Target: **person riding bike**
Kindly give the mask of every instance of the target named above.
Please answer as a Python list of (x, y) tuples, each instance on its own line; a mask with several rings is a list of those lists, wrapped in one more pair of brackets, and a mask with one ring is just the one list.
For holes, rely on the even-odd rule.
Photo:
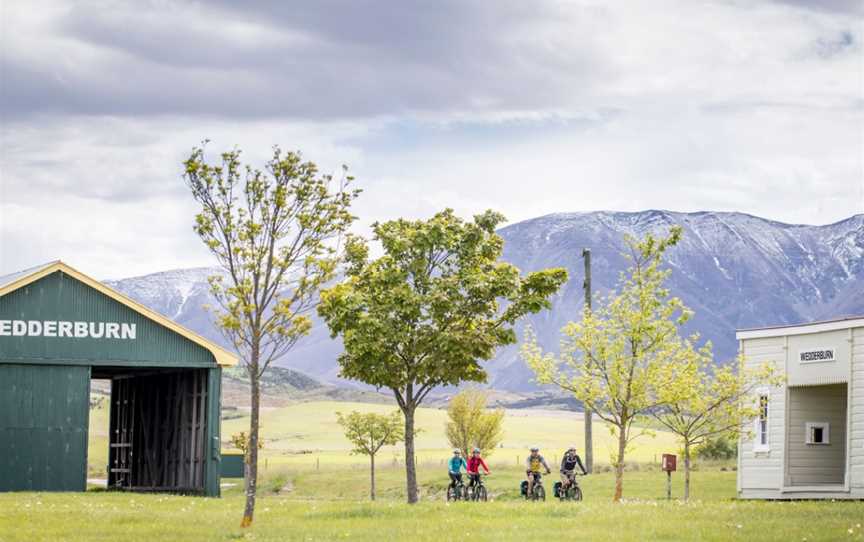
[(451, 480), (449, 487), (454, 488), (457, 484), (462, 482), (462, 474), (461, 472), (464, 467), (467, 472), (467, 465), (465, 461), (461, 456), (461, 452), (458, 448), (453, 450), (453, 455), (448, 462), (448, 473)]
[(576, 446), (571, 446), (563, 455), (560, 468), (560, 472), (562, 483), (562, 489), (567, 489), (571, 482), (575, 474), (575, 470), (578, 465), (583, 475), (587, 475), (587, 471), (583, 464), (581, 459), (576, 450)]
[(490, 473), (488, 468), (481, 456), (481, 450), (475, 447), (472, 452), (472, 456), (468, 459), (466, 469), (469, 479), (469, 487), (472, 488), (480, 482), (480, 476), (479, 469), (481, 465), (487, 475)]
[(528, 483), (527, 492), (527, 496), (531, 497), (535, 480), (539, 481), (541, 477), (541, 466), (546, 469), (546, 474), (550, 474), (551, 470), (542, 455), (539, 454), (539, 447), (532, 447), (530, 455), (526, 458), (526, 474)]

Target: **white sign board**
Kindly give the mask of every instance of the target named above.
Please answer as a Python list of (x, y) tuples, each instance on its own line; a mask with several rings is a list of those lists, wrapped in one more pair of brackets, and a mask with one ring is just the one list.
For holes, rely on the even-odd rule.
[(799, 351), (799, 363), (805, 363), (830, 362), (836, 361), (835, 352), (834, 348), (817, 348), (813, 349), (803, 350)]

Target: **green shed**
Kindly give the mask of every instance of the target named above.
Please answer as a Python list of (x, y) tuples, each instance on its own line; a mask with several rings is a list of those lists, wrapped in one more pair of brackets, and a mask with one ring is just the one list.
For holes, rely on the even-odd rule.
[(238, 363), (235, 355), (59, 261), (0, 278), (0, 491), (82, 491), (86, 489), (90, 379), (111, 380), (108, 487), (136, 491), (171, 492), (220, 496), (220, 440), (221, 368)]

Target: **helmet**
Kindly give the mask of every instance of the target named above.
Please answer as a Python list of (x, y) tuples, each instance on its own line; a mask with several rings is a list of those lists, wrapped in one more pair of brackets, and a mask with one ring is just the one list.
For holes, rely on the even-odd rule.
[(570, 446), (567, 451), (569, 452), (571, 451), (575, 452), (577, 450), (576, 446)]
[(477, 447), (476, 446), (473, 450), (473, 453), (481, 453), (481, 450)]
[(457, 448), (453, 450), (453, 453), (459, 455), (457, 454), (461, 454), (461, 450)]
[(538, 452), (539, 450), (539, 448), (535, 446), (534, 446), (530, 448), (531, 453), (532, 452)]

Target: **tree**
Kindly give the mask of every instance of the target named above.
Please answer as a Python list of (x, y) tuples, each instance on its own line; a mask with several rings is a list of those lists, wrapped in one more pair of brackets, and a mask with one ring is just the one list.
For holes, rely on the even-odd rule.
[(716, 437), (709, 437), (701, 444), (696, 449), (696, 455), (699, 459), (714, 460), (729, 460), (737, 457), (737, 447), (735, 442), (729, 437), (725, 435), (721, 435)]
[(685, 348), (682, 355), (668, 360), (663, 372), (675, 374), (673, 379), (657, 389), (657, 396), (661, 406), (650, 413), (664, 427), (681, 439), (683, 448), (685, 482), (684, 487), (684, 500), (688, 500), (690, 492), (691, 454), (695, 448), (704, 444), (713, 438), (737, 438), (743, 429), (742, 424), (758, 414), (757, 404), (747, 399), (758, 385), (775, 383), (772, 366), (766, 363), (756, 369), (745, 370), (743, 360), (739, 360), (737, 368), (733, 365), (718, 367), (714, 366), (710, 343), (699, 350)]
[(550, 307), (549, 297), (567, 280), (565, 269), (544, 270), (521, 277), (518, 269), (499, 260), (504, 242), (494, 231), (504, 220), (500, 214), (488, 211), (469, 222), (456, 217), (452, 210), (444, 210), (428, 220), (397, 220), (373, 225), (374, 239), (381, 243), (384, 255), (370, 262), (367, 242), (353, 236), (346, 244), (347, 280), (322, 292), (319, 313), (327, 323), (333, 336), (342, 336), (345, 351), (339, 358), (341, 376), (391, 390), (404, 416), (406, 479), (408, 503), (417, 502), (417, 485), (414, 458), (414, 417), (416, 409), (434, 388), (466, 381), (484, 382), (487, 374), (479, 363), (494, 356), (496, 348), (517, 341), (512, 325), (523, 315)]
[(487, 393), (474, 389), (469, 389), (461, 392), (452, 397), (449, 403), (447, 412), (449, 420), (445, 425), (445, 432), (450, 445), (461, 450), (464, 457), (469, 457), (471, 450), (475, 447), (479, 448), (485, 455), (491, 455), (504, 436), (502, 424), (505, 414), (503, 409), (487, 410)]
[(670, 272), (661, 268), (664, 252), (680, 240), (681, 227), (673, 227), (667, 237), (658, 239), (652, 233), (639, 240), (627, 235), (629, 269), (619, 277), (619, 293), (612, 293), (598, 310), (584, 310), (581, 321), (568, 323), (562, 330), (564, 336), (560, 356), (542, 352), (531, 329), (521, 350), (523, 357), (534, 372), (538, 383), (555, 385), (574, 394), (592, 414), (605, 421), (617, 439), (617, 450), (612, 458), (615, 474), (614, 502), (620, 501), (623, 493), (624, 462), (628, 445), (645, 431), (633, 431), (633, 423), (659, 406), (656, 390), (668, 384), (671, 377), (659, 370), (665, 360), (682, 355), (683, 343), (677, 331), (691, 314), (678, 298), (671, 297), (664, 283)]
[(311, 327), (310, 313), (316, 304), (319, 287), (333, 277), (337, 262), (337, 241), (354, 220), (348, 209), (360, 191), (348, 189), (352, 178), (344, 174), (337, 182), (329, 175), (320, 175), (315, 163), (302, 161), (300, 153), (281, 151), (277, 146), (263, 171), (241, 164), (239, 150), (222, 153), (221, 162), (212, 165), (206, 162), (203, 147), (194, 149), (185, 163), (184, 179), (201, 210), (196, 215), (194, 229), (216, 259), (221, 273), (210, 278), (211, 291), (218, 305), (215, 309), (218, 325), (240, 354), (250, 382), (251, 409), (245, 485), (246, 499), (242, 527), (251, 525), (254, 513), (257, 478), (261, 378), (273, 361), (285, 355)]
[(346, 415), (337, 412), (338, 423), (344, 428), (346, 437), (354, 447), (353, 452), (369, 456), (370, 460), (370, 475), (371, 483), (370, 496), (371, 500), (375, 501), (375, 456), (382, 446), (389, 445), (394, 445), (404, 439), (403, 424), (399, 411), (395, 411), (389, 415), (385, 415), (374, 413), (361, 413), (353, 410), (350, 414)]
[[(239, 432), (239, 433), (231, 435), (230, 442), (233, 447), (244, 453), (244, 459), (248, 457), (250, 440), (248, 434), (244, 431)], [(263, 449), (264, 445), (263, 439), (259, 439), (257, 444), (258, 450)], [(248, 460), (246, 462), (248, 465)]]

